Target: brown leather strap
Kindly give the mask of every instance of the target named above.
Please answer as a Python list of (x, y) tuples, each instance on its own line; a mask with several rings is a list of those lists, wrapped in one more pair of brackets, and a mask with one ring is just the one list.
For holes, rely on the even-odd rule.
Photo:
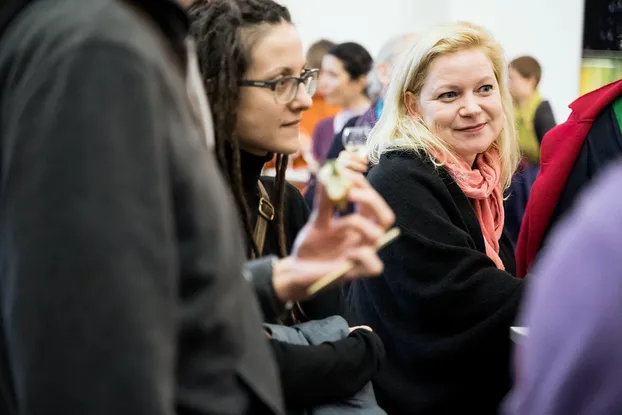
[[(258, 207), (258, 213), (253, 238), (258, 248), (260, 255), (263, 251), (268, 222), (274, 219), (275, 211), (273, 206), (270, 202), (269, 196), (263, 184), (258, 180), (258, 186), (260, 194), (259, 206)], [(254, 252), (251, 252), (251, 257), (254, 258), (256, 257)]]

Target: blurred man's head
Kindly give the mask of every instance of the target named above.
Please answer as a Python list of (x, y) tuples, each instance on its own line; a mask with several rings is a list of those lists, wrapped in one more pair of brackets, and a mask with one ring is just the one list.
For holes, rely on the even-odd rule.
[(420, 35), (413, 33), (408, 33), (393, 37), (386, 42), (381, 48), (375, 59), (375, 65), (368, 78), (369, 87), (368, 88), (368, 93), (372, 99), (378, 99), (383, 95), (391, 79), (392, 73), (392, 69), (399, 56), (413, 44)]

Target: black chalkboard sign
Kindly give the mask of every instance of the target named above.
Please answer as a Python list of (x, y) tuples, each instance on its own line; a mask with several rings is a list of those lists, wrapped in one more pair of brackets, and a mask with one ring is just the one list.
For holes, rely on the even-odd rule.
[(583, 37), (583, 49), (587, 51), (621, 51), (620, 43), (622, 42), (622, 0), (585, 0), (585, 7)]

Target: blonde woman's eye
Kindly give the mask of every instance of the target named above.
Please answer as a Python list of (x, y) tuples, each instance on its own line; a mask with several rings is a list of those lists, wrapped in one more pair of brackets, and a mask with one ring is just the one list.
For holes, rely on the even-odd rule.
[(451, 91), (449, 92), (444, 93), (440, 95), (439, 95), (438, 99), (443, 100), (449, 100), (453, 99), (457, 97), (457, 95), (455, 92)]
[(480, 91), (486, 93), (490, 92), (495, 88), (491, 85), (485, 85), (481, 87), (480, 86)]

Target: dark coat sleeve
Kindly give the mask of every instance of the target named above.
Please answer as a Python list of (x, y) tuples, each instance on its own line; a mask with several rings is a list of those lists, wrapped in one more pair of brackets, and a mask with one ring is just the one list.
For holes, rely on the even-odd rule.
[(286, 405), (290, 409), (294, 408), (298, 409), (311, 407), (351, 397), (365, 386), (378, 372), (384, 358), (385, 352), (382, 342), (376, 334), (362, 329), (353, 331), (348, 337), (339, 341), (308, 346), (288, 344), (274, 340), (269, 340), (279, 365)]
[(554, 127), (556, 126), (556, 123), (552, 108), (548, 101), (543, 101), (536, 110), (534, 118), (534, 129), (539, 143), (542, 143), (543, 138), (546, 133)]
[[(514, 318), (522, 290), (522, 281), (501, 270), (479, 248), (475, 237), (467, 224), (470, 213), (478, 226), (473, 212), (460, 211), (441, 177), (443, 169), (435, 170), (417, 155), (382, 157), (379, 167), (375, 166), (368, 177), (370, 182), (387, 201), (396, 214), (396, 224), (402, 231), (400, 238), (380, 252), (385, 265), (383, 277), (356, 281), (350, 284), (349, 299), (358, 324), (369, 324), (384, 341), (387, 352), (387, 362), (377, 382), (378, 399), (390, 409), (389, 413), (409, 413), (409, 408), (420, 407), (441, 413), (452, 413), (450, 397), (465, 396), (464, 404), (482, 397), (474, 391), (472, 397), (468, 397), (472, 387), (469, 378), (476, 375), (487, 380), (477, 386), (486, 390), (490, 399), (500, 399), (508, 388), (509, 346), (509, 329)], [(462, 194), (464, 201), (469, 209), (468, 199)]]

